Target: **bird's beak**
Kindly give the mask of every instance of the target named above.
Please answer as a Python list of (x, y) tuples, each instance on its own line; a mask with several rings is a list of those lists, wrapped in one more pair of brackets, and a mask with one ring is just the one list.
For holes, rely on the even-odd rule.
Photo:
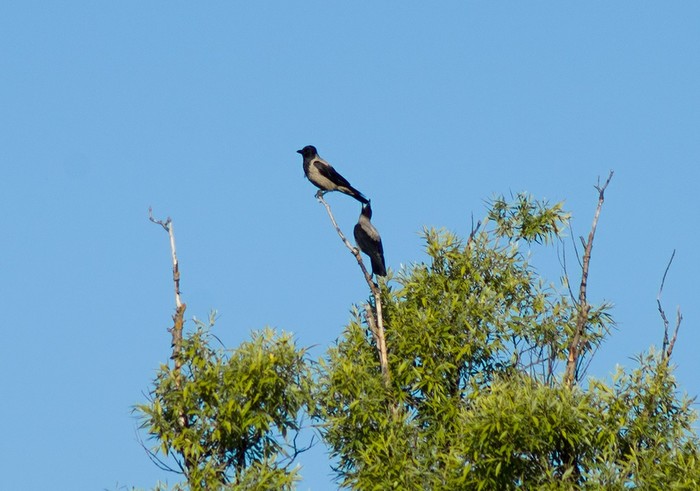
[(297, 150), (296, 153), (302, 154), (302, 150)]

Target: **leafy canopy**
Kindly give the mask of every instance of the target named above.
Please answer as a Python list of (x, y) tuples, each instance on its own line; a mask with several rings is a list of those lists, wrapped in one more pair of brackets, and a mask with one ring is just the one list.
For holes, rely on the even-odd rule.
[(599, 380), (571, 389), (561, 382), (561, 368), (566, 361), (578, 314), (586, 312), (580, 365), (584, 368), (613, 325), (607, 303), (582, 309), (567, 291), (562, 293), (544, 281), (527, 261), (533, 244), (552, 244), (566, 227), (569, 217), (560, 204), (550, 205), (519, 194), (511, 203), (501, 197), (493, 200), (485, 221), (465, 240), (447, 231), (427, 229), (424, 234), (429, 262), (406, 267), (395, 279), (396, 288), (382, 288), (392, 382), (388, 388), (381, 383), (374, 347), (360, 316), (356, 315), (331, 351), (318, 376), (316, 417), (322, 422), (323, 435), (337, 461), (336, 470), (341, 486), (357, 489), (611, 489), (692, 489), (700, 484), (697, 437), (691, 429), (695, 416), (688, 399), (677, 399), (675, 383), (666, 359), (652, 352), (639, 357), (639, 367), (630, 373), (619, 371), (611, 387)]
[[(232, 350), (214, 349), (210, 327), (198, 322), (195, 330), (184, 338), (181, 357), (184, 362), (179, 372), (168, 365), (162, 365), (157, 375), (149, 403), (137, 406), (143, 428), (160, 443), (156, 450), (165, 457), (173, 457), (176, 471), (184, 473), (191, 489), (291, 489), (297, 478), (297, 469), (290, 466), (298, 451), (296, 437), (302, 426), (303, 409), (309, 402), (311, 380), (304, 349), (297, 349), (289, 333), (278, 334), (270, 329), (254, 332), (251, 339)], [(169, 466), (153, 452), (152, 457), (163, 467)]]
[[(149, 403), (138, 406), (143, 427), (158, 444), (152, 458), (162, 465), (169, 456), (187, 480), (181, 489), (291, 489), (298, 476), (291, 464), (299, 451), (295, 443), (305, 412), (313, 418), (333, 457), (333, 469), (341, 487), (368, 490), (632, 489), (700, 489), (699, 441), (692, 427), (696, 417), (688, 398), (678, 396), (668, 353), (651, 350), (637, 358), (637, 366), (627, 371), (619, 368), (610, 383), (593, 379), (582, 385), (587, 364), (613, 325), (609, 304), (581, 305), (581, 299), (546, 282), (528, 262), (533, 248), (550, 252), (570, 219), (560, 203), (551, 205), (520, 193), (510, 201), (500, 196), (491, 201), (486, 217), (465, 240), (445, 230), (424, 230), (428, 261), (401, 270), (390, 286), (383, 281), (381, 294), (391, 379), (382, 378), (375, 341), (359, 309), (354, 309), (352, 319), (336, 344), (316, 363), (285, 334), (263, 329), (234, 350), (214, 349), (210, 327), (200, 324), (184, 338), (180, 357), (181, 371), (164, 364), (157, 375)], [(563, 382), (562, 369), (569, 362), (573, 336), (580, 337), (574, 386)]]

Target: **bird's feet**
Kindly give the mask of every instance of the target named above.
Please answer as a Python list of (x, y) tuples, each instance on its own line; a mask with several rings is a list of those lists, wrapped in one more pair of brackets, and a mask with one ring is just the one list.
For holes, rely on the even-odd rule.
[(315, 197), (319, 200), (321, 200), (327, 191), (320, 190), (319, 189), (315, 195)]

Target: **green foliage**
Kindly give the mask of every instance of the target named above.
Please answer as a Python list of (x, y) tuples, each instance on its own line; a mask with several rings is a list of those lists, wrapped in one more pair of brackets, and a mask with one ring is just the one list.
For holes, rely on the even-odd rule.
[[(357, 489), (592, 489), (665, 488), (696, 489), (698, 472), (697, 455), (698, 443), (691, 429), (694, 414), (687, 401), (678, 401), (668, 364), (650, 355), (630, 375), (621, 371), (613, 388), (596, 381), (586, 390), (566, 387), (559, 379), (579, 310), (574, 300), (545, 283), (530, 265), (522, 244), (554, 242), (569, 218), (560, 204), (550, 206), (519, 194), (512, 204), (501, 198), (495, 199), (482, 229), (473, 232), (466, 242), (446, 231), (425, 230), (429, 263), (412, 266), (398, 274), (396, 290), (383, 286), (383, 304), (392, 383), (388, 388), (383, 385), (373, 341), (357, 314), (319, 369), (316, 416), (322, 423), (323, 436), (337, 460), (336, 474), (342, 486)], [(612, 326), (608, 305), (591, 306), (583, 335), (581, 362), (586, 362)]]
[(603, 463), (589, 475), (591, 482), (613, 489), (627, 489), (634, 487), (645, 489), (700, 489), (700, 441), (692, 429), (698, 414), (690, 407), (693, 401), (687, 397), (679, 398), (676, 393), (676, 385), (671, 368), (663, 357), (652, 350), (648, 353), (641, 355), (637, 358), (638, 367), (628, 372), (618, 368), (611, 387), (599, 381), (591, 381), (591, 388), (600, 424), (610, 430), (609, 441), (601, 443), (599, 460)]
[[(266, 329), (231, 351), (213, 349), (209, 328), (202, 325), (184, 339), (178, 366), (161, 366), (148, 404), (139, 406), (143, 426), (158, 443), (157, 454), (176, 459), (188, 482), (172, 489), (217, 489), (262, 490), (292, 489), (298, 474), (292, 464), (297, 452), (295, 443), (304, 409), (309, 410), (334, 458), (334, 469), (340, 487), (365, 490), (453, 490), (700, 489), (700, 443), (693, 429), (696, 415), (688, 398), (679, 397), (668, 358), (653, 351), (639, 356), (636, 368), (618, 370), (611, 383), (592, 379), (586, 387), (580, 384), (586, 365), (613, 325), (609, 304), (578, 306), (578, 299), (546, 282), (529, 263), (530, 247), (553, 244), (570, 219), (560, 204), (550, 205), (520, 193), (511, 203), (500, 197), (492, 201), (484, 222), (465, 241), (448, 231), (424, 230), (428, 261), (402, 270), (391, 286), (381, 283), (391, 381), (388, 385), (381, 373), (374, 339), (357, 309), (340, 339), (317, 364), (312, 364), (289, 336)], [(581, 335), (574, 388), (561, 381), (573, 336)], [(584, 319), (583, 332), (576, 334), (577, 319)]]
[[(360, 324), (359, 315), (355, 312), (355, 320), (348, 328), (345, 334), (348, 341), (330, 349), (328, 361), (321, 361), (319, 365), (320, 376), (317, 387), (317, 397), (328, 403), (319, 405), (315, 415), (322, 423), (326, 440), (334, 446), (349, 449), (349, 454), (335, 452), (340, 459), (339, 466), (342, 475), (344, 469), (358, 465), (364, 466), (369, 482), (376, 482), (388, 489), (404, 489), (418, 476), (411, 473), (412, 448), (405, 443), (412, 436), (406, 425), (402, 415), (393, 412), (387, 405), (387, 398), (374, 349), (366, 349), (369, 342), (366, 330)], [(352, 480), (345, 480), (343, 484), (350, 485)]]
[(185, 475), (190, 489), (235, 489), (258, 490), (291, 489), (298, 470), (290, 466), (296, 454), (295, 437), (301, 426), (302, 409), (309, 403), (310, 381), (304, 349), (297, 349), (290, 334), (278, 334), (269, 329), (253, 333), (251, 340), (243, 343), (234, 350), (213, 349), (209, 328), (198, 322), (196, 329), (182, 341), (181, 370), (169, 365), (162, 365), (155, 380), (150, 402), (137, 407), (143, 427), (159, 443), (155, 451), (175, 458), (177, 465)]
[(563, 203), (558, 203), (551, 206), (546, 202), (537, 201), (527, 194), (521, 193), (516, 196), (515, 202), (509, 202), (502, 196), (494, 198), (491, 202), (487, 217), (496, 223), (496, 235), (513, 239), (521, 238), (529, 242), (547, 243), (559, 234), (562, 229), (568, 222), (570, 214), (563, 212)]

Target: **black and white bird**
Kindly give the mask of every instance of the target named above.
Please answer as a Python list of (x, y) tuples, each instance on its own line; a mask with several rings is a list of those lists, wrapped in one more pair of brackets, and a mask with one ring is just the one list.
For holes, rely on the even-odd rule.
[(371, 222), (372, 212), (371, 205), (367, 203), (362, 205), (362, 210), (358, 222), (354, 228), (354, 236), (357, 244), (361, 251), (367, 255), (371, 261), (372, 271), (375, 276), (387, 276), (381, 238), (378, 232)]
[(356, 189), (327, 162), (319, 156), (315, 147), (311, 145), (307, 145), (303, 149), (296, 151), (303, 156), (303, 167), (306, 177), (320, 190), (317, 194), (317, 198), (330, 191), (339, 191), (352, 197), (364, 204), (369, 203), (369, 200), (360, 192)]

